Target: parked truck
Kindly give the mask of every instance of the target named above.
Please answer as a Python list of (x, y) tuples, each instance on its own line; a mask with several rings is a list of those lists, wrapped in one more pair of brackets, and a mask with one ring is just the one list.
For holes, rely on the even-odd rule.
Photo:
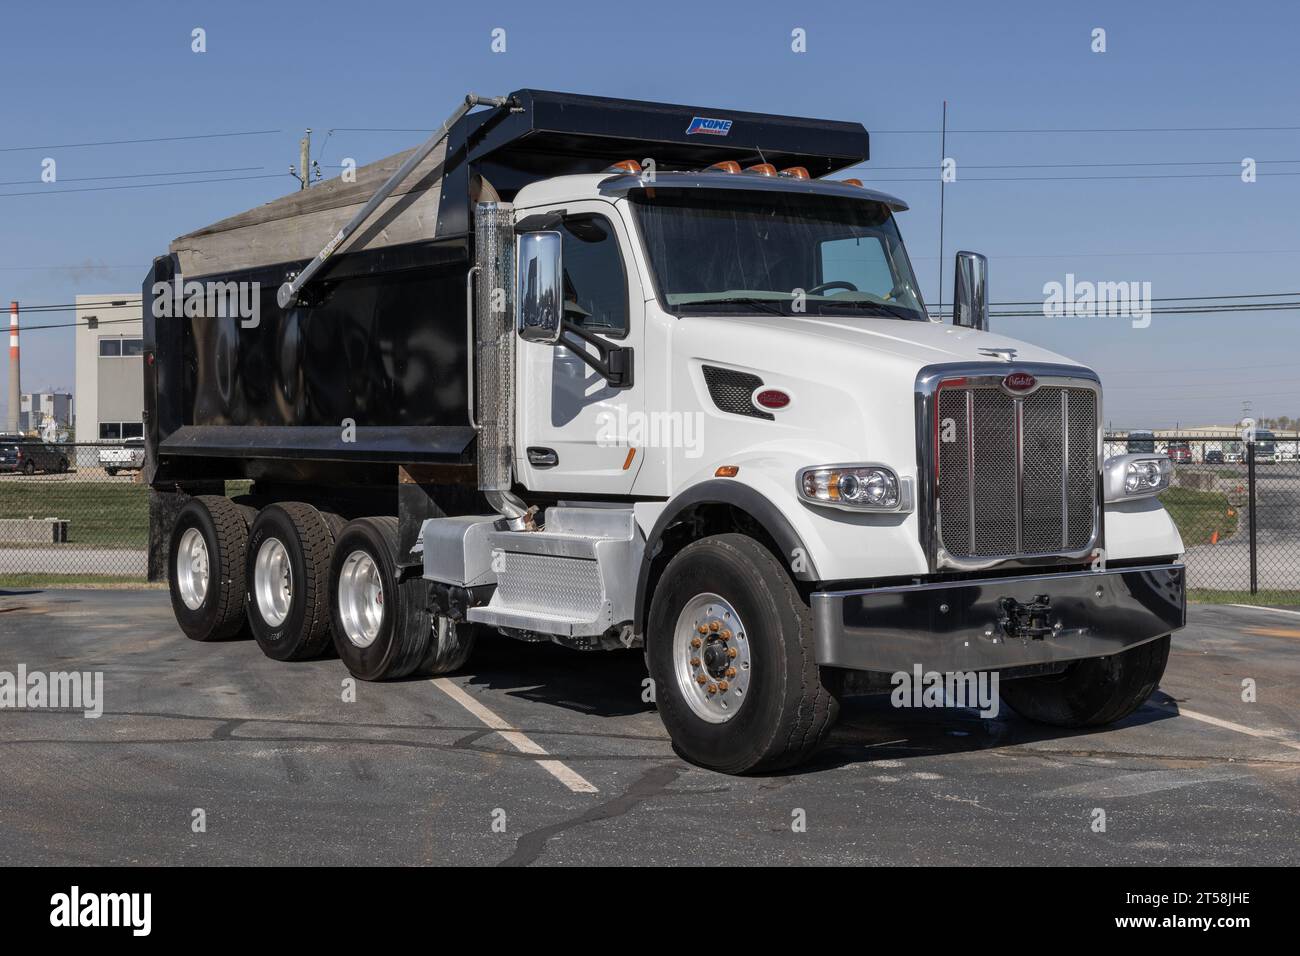
[(369, 681), (456, 670), (484, 631), (586, 651), (642, 648), (659, 713), (682, 756), (732, 774), (775, 769), (806, 759), (833, 726), (848, 673), (998, 672), (1003, 700), (1026, 718), (1071, 727), (1111, 723), (1135, 711), (1156, 687), (1184, 612), (1183, 543), (1154, 495), (1169, 484), (1170, 462), (1152, 453), (1103, 458), (1101, 384), (1091, 368), (988, 330), (984, 257), (958, 252), (953, 324), (930, 319), (896, 223), (907, 204), (843, 173), (868, 161), (868, 131), (852, 123), (524, 90), (499, 98), (468, 97), (425, 145), (185, 235), (154, 263), (145, 283), (146, 479), (151, 486), (151, 574), (167, 578), (180, 629), (201, 642), (249, 631), (269, 657), (291, 662), (335, 650), (351, 674)]

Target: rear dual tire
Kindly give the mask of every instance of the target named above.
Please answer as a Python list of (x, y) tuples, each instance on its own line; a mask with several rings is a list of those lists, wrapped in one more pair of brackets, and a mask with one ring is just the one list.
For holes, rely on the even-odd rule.
[(188, 638), (202, 642), (224, 640), (241, 634), (247, 625), (244, 607), (245, 585), (245, 560), (249, 531), (255, 511), (219, 496), (198, 496), (187, 502), (179, 513), (171, 534), (168, 566), (171, 601), (178, 624)]
[(341, 532), (335, 549), (330, 576), (330, 607), (335, 649), (350, 672), (361, 680), (374, 681), (397, 679), (413, 675), (430, 676), (454, 671), (464, 664), (472, 650), (477, 629), (474, 625), (449, 621), (432, 613), (428, 582), (417, 576), (403, 579), (396, 562), (400, 539), (396, 517), (367, 517), (350, 522)]
[(329, 572), (335, 537), (326, 516), (309, 504), (293, 502), (270, 505), (258, 512), (250, 529), (246, 555), (246, 609), (249, 626), (258, 645), (269, 658), (282, 661), (308, 660), (319, 656), (330, 647), (330, 619), (328, 606)]

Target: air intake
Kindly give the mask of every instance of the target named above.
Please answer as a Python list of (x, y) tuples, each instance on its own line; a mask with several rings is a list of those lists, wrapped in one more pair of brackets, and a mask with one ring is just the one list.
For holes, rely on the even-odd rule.
[(758, 375), (714, 366), (704, 365), (703, 372), (706, 384), (716, 407), (725, 412), (760, 419), (773, 420), (776, 416), (753, 405), (752, 396), (755, 390), (763, 386), (763, 381)]

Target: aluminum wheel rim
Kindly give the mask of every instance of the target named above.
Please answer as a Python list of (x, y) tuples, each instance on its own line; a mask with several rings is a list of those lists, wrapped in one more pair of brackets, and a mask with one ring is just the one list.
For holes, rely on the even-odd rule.
[(278, 538), (269, 538), (259, 547), (254, 568), (254, 591), (259, 612), (265, 622), (272, 627), (279, 627), (287, 618), (291, 607), (293, 582), (289, 555), (283, 543)]
[(351, 643), (360, 648), (368, 647), (377, 639), (384, 618), (384, 597), (382, 580), (378, 566), (368, 553), (359, 549), (348, 555), (340, 570), (338, 590), (339, 612), (345, 635)]
[(686, 603), (675, 625), (673, 639), (674, 672), (682, 695), (695, 714), (709, 723), (722, 723), (733, 718), (743, 705), (752, 677), (750, 642), (745, 626), (732, 605), (716, 593), (706, 592), (696, 596)]
[(182, 601), (189, 610), (199, 610), (207, 594), (210, 576), (210, 564), (207, 546), (202, 534), (197, 528), (189, 528), (183, 533), (178, 548), (176, 559), (177, 585)]

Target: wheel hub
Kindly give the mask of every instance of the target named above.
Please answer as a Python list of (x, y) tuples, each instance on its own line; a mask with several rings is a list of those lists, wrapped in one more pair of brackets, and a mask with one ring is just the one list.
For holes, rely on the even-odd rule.
[(254, 590), (259, 612), (266, 624), (272, 627), (279, 627), (288, 617), (292, 601), (293, 580), (289, 556), (283, 543), (278, 538), (268, 538), (259, 548), (254, 567)]
[(745, 627), (733, 606), (717, 594), (704, 592), (687, 602), (678, 618), (673, 639), (674, 668), (680, 691), (695, 714), (708, 722), (721, 723), (732, 718), (742, 705), (752, 676), (750, 650)]
[(178, 548), (176, 559), (177, 587), (183, 602), (189, 610), (198, 610), (206, 597), (210, 576), (210, 566), (208, 550), (202, 534), (197, 528), (189, 528), (183, 533)]
[(358, 647), (368, 647), (376, 640), (383, 622), (384, 610), (384, 598), (382, 582), (378, 567), (372, 557), (364, 551), (358, 550), (351, 553), (344, 562), (339, 574), (338, 595), (340, 617), (345, 635), (351, 643)]

